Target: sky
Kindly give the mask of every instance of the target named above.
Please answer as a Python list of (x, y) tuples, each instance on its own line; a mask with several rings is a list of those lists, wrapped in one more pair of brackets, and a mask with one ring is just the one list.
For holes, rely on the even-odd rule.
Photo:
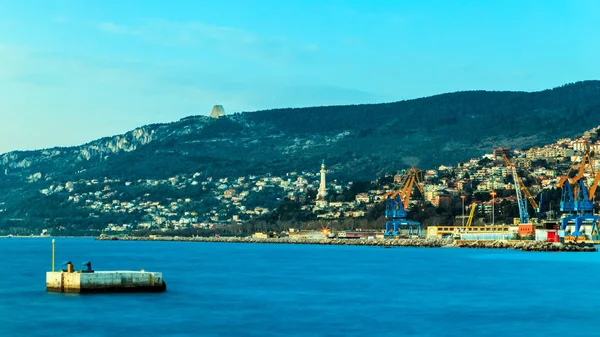
[(227, 113), (276, 108), (389, 102), (463, 90), (510, 90), (537, 91), (581, 80), (600, 79), (600, 41), (596, 36), (600, 29), (600, 1), (506, 0), (501, 1), (305, 0), (168, 0), (0, 0), (0, 152), (77, 145), (102, 137), (123, 133), (146, 124), (175, 121), (188, 115), (208, 115), (215, 104), (223, 105)]

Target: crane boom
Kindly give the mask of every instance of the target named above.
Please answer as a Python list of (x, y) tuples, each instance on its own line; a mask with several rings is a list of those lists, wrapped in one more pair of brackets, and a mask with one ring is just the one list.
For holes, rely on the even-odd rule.
[(403, 198), (403, 203), (404, 209), (407, 209), (411, 194), (413, 186), (415, 182), (415, 179), (412, 175), (405, 187), (402, 194)]
[(580, 179), (584, 177), (586, 160), (587, 154), (586, 152), (583, 157), (579, 170), (578, 174), (574, 177), (570, 179), (570, 182), (572, 185), (577, 183)]
[[(393, 199), (398, 198), (401, 202), (404, 209), (408, 207), (413, 188), (416, 185), (420, 192), (423, 193), (423, 189), (420, 175), (422, 171), (414, 167), (413, 167), (405, 173), (401, 178), (399, 183), (394, 187), (394, 191), (387, 192), (383, 196), (384, 199)], [(395, 208), (397, 209), (400, 205), (396, 205)]]
[(474, 202), (471, 204), (471, 208), (470, 212), (469, 217), (468, 219), (465, 227), (470, 227), (472, 223), (475, 211), (477, 205), (478, 204)]
[(394, 198), (399, 194), (401, 194), (408, 180), (411, 176), (411, 171), (409, 171), (404, 173), (400, 176), (399, 183), (395, 184), (392, 190), (384, 194), (383, 197), (384, 199), (388, 197), (389, 195), (392, 199)]
[(512, 167), (512, 171), (515, 188), (517, 201), (519, 209), (520, 219), (521, 223), (529, 223), (529, 214), (525, 203), (522, 197), (521, 193), (521, 189), (519, 185), (519, 180), (517, 174), (516, 169), (513, 165)]
[[(515, 165), (511, 163), (505, 154), (501, 154), (506, 164), (512, 171), (513, 176), (513, 180), (515, 180), (515, 189), (517, 193), (518, 200), (520, 200), (520, 192), (518, 192), (519, 188), (525, 195), (525, 196), (536, 212), (540, 211), (539, 210), (539, 206), (525, 185), (521, 178), (517, 175)], [(559, 182), (560, 186), (562, 184)]]
[(571, 168), (570, 168), (566, 175), (561, 178), (557, 184), (558, 187), (561, 188), (562, 188), (563, 184), (569, 179), (569, 175), (571, 171)]
[(598, 171), (592, 184), (590, 188), (588, 197), (590, 201), (594, 198), (596, 190), (600, 181), (600, 171)]
[(533, 197), (530, 193), (521, 179), (518, 175), (516, 176), (518, 180), (522, 190), (528, 200), (532, 206), (536, 211), (539, 210), (539, 206)]
[(583, 155), (582, 156), (582, 161), (580, 165), (578, 174), (572, 178), (570, 178), (571, 185), (575, 185), (580, 179), (584, 177), (586, 165), (590, 168), (590, 171), (593, 177), (596, 174), (595, 169), (595, 161), (590, 155), (590, 150), (589, 143), (585, 142), (585, 151)]
[(421, 170), (416, 168), (413, 166), (414, 167), (410, 170), (413, 172), (413, 177), (414, 175), (416, 185), (420, 192), (422, 193), (424, 192), (423, 190), (422, 183), (423, 185), (422, 179), (422, 172)]

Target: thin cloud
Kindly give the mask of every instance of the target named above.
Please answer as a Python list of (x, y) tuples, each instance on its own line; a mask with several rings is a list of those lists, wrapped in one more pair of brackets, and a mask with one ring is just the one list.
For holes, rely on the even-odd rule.
[(71, 23), (72, 21), (69, 17), (63, 16), (57, 15), (59, 16), (54, 16), (52, 19), (53, 22), (58, 23)]
[(283, 61), (291, 61), (294, 57), (317, 52), (319, 49), (317, 45), (308, 43), (297, 43), (281, 36), (263, 36), (238, 28), (227, 26), (212, 25), (201, 22), (171, 21), (159, 19), (141, 21), (136, 25), (125, 25), (112, 22), (102, 22), (97, 25), (97, 29), (108, 34), (128, 36), (133, 36), (150, 43), (165, 47), (182, 47), (208, 49), (258, 60)]
[(317, 52), (319, 49), (317, 45), (313, 44), (306, 44), (308, 45), (304, 45), (303, 48), (306, 51), (313, 52)]
[(206, 24), (199, 22), (187, 22), (160, 20), (143, 20), (140, 25), (132, 26), (123, 25), (111, 22), (103, 22), (98, 24), (97, 28), (106, 33), (115, 34), (136, 36), (150, 42), (169, 45), (202, 45), (212, 42), (218, 42), (242, 44), (251, 44), (258, 43), (261, 39), (256, 35), (241, 29), (225, 26), (219, 26)]
[(138, 33), (132, 30), (127, 27), (119, 25), (109, 22), (102, 22), (97, 25), (97, 28), (102, 31), (108, 33), (115, 34), (136, 35)]

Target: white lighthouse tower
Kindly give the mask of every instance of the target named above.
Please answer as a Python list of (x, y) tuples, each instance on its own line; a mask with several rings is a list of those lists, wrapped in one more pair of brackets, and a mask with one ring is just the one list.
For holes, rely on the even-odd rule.
[(323, 159), (320, 172), (321, 178), (320, 184), (316, 200), (319, 201), (325, 201), (325, 198), (327, 194), (326, 189), (326, 167)]

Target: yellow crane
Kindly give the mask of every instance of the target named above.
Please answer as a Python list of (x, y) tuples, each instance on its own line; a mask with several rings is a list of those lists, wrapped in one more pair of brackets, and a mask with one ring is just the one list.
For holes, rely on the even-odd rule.
[(477, 207), (477, 203), (473, 202), (471, 205), (471, 209), (470, 212), (469, 217), (465, 226), (465, 228), (467, 228), (471, 226), (473, 219), (475, 211)]
[(573, 166), (569, 168), (569, 170), (566, 175), (562, 177), (559, 181), (557, 185), (560, 189), (564, 184), (568, 179), (570, 184), (575, 186), (578, 180), (584, 177), (586, 167), (589, 167), (591, 174), (591, 176), (595, 176), (595, 154), (593, 159), (590, 154), (590, 150), (589, 143), (585, 142), (585, 151), (582, 157), (582, 162), (580, 163), (578, 173), (574, 177), (570, 178), (570, 174), (573, 169)]
[(413, 189), (413, 187), (417, 187), (421, 193), (423, 193), (422, 180), (422, 171), (414, 166), (406, 172), (401, 178), (400, 181), (394, 188), (395, 191), (388, 192), (383, 195), (384, 200), (388, 198), (393, 199), (399, 195), (403, 206), (405, 210), (408, 206)]

